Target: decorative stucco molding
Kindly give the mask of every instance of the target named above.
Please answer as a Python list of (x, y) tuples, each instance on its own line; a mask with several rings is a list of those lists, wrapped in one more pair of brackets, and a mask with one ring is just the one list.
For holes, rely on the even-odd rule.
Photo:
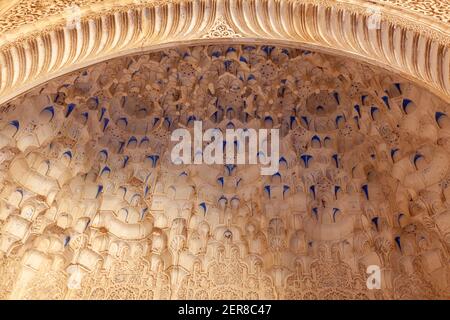
[(304, 47), (328, 53), (350, 56), (368, 63), (386, 68), (422, 85), (446, 100), (450, 101), (450, 82), (449, 69), (450, 63), (448, 10), (441, 0), (426, 1), (426, 5), (408, 1), (398, 1), (388, 4), (384, 0), (372, 1), (354, 1), (238, 0), (198, 0), (150, 1), (137, 0), (113, 1), (86, 0), (70, 1), (17, 1), (14, 6), (0, 9), (0, 104), (45, 81), (66, 73), (110, 58), (182, 43), (212, 43), (227, 39), (243, 43), (262, 42)]

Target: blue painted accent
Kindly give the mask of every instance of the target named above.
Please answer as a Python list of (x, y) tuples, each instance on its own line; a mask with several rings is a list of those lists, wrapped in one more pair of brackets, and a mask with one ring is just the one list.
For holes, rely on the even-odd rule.
[(413, 161), (414, 165), (416, 168), (417, 169), (416, 163), (417, 161), (418, 160), (424, 157), (420, 154), (415, 154)]
[(100, 175), (103, 175), (105, 173), (110, 173), (111, 171), (111, 169), (107, 166), (105, 166), (102, 170)]
[(399, 251), (402, 251), (401, 242), (400, 236), (396, 236), (398, 237), (395, 237), (395, 240), (399, 249), (401, 250)]
[(281, 174), (278, 172), (274, 174), (273, 173), (272, 178), (274, 177), (278, 177), (277, 176), (280, 178), (281, 178)]
[(144, 111), (147, 112), (147, 108), (143, 107), (138, 110), (140, 113), (140, 111)]
[(217, 180), (217, 181), (221, 186), (222, 188), (224, 185), (224, 177), (219, 177)]
[(66, 119), (72, 112), (75, 108), (77, 106), (73, 103), (71, 103), (67, 105), (67, 110), (65, 115)]
[(145, 197), (148, 193), (150, 189), (148, 185), (147, 184), (144, 191), (144, 195)]
[(437, 121), (442, 117), (447, 115), (446, 114), (442, 112), (436, 112), (435, 115), (436, 122)]
[(397, 219), (398, 224), (400, 225), (400, 219), (405, 215), (402, 213), (400, 213)]
[(312, 142), (316, 141), (320, 143), (318, 144), (321, 144), (321, 141), (319, 136), (315, 135), (314, 135), (311, 140)]
[(395, 85), (400, 94), (402, 94), (401, 86), (400, 83), (396, 83), (393, 85)]
[(339, 166), (339, 161), (337, 153), (336, 155), (335, 153), (332, 157), (335, 162), (336, 168), (340, 167)]
[(312, 208), (312, 213), (316, 218), (318, 221), (318, 211), (317, 207), (313, 207), (315, 208)]
[(340, 186), (335, 186), (334, 191), (335, 197), (337, 200), (337, 194), (340, 189), (341, 189)]
[(358, 129), (360, 129), (359, 118), (358, 116), (354, 116), (354, 118), (353, 118), (355, 121), (357, 125)]
[(228, 201), (226, 197), (222, 195), (218, 200), (219, 203), (221, 200), (225, 200), (226, 203), (228, 203)]
[(8, 123), (16, 128), (16, 133), (18, 129), (19, 131), (20, 124), (18, 120), (13, 120)]
[(125, 123), (125, 126), (128, 126), (128, 122), (127, 118), (123, 117), (121, 118), (119, 118), (118, 123), (122, 121)]
[(130, 137), (128, 141), (127, 146), (131, 143), (134, 142), (136, 142), (137, 145), (137, 141), (136, 137), (132, 136), (133, 137)]
[(228, 70), (230, 67), (232, 63), (232, 61), (230, 60), (225, 60), (224, 62), (224, 66), (227, 71), (228, 71)]
[(98, 185), (98, 187), (96, 197), (97, 198), (103, 190), (103, 185)]
[(188, 124), (192, 121), (196, 121), (196, 117), (193, 115), (192, 115), (188, 117), (187, 124)]
[(157, 163), (159, 159), (159, 155), (151, 155), (146, 158), (149, 158), (152, 162), (152, 167), (155, 168)]
[(435, 115), (435, 119), (439, 126), (439, 120), (443, 117), (448, 116), (445, 113), (441, 112), (436, 112)]
[(379, 111), (380, 110), (376, 107), (372, 106), (371, 109), (371, 114), (372, 120), (376, 120), (374, 118), (374, 113)]
[(108, 151), (105, 149), (104, 149), (100, 151), (100, 154), (104, 154), (105, 156), (105, 160), (109, 159), (108, 158)]
[(288, 185), (284, 185), (283, 188), (283, 198), (285, 194), (285, 193), (290, 190), (290, 187)]
[(256, 77), (252, 74), (250, 74), (247, 79), (247, 81), (254, 80), (256, 80)]
[(227, 129), (234, 129), (235, 127), (234, 123), (231, 121), (227, 123)]
[(239, 200), (239, 197), (237, 196), (233, 196), (231, 199), (231, 201), (236, 200), (240, 201)]
[(68, 155), (71, 160), (72, 158), (72, 152), (69, 150), (65, 152), (64, 151), (63, 155)]
[(402, 103), (402, 107), (404, 112), (407, 113), (406, 110), (407, 106), (413, 101), (409, 99), (404, 98), (406, 99), (403, 99)]
[(125, 156), (124, 159), (123, 163), (123, 167), (121, 168), (125, 168), (130, 158), (128, 157), (130, 156)]
[(167, 124), (167, 126), (170, 128), (172, 124), (171, 119), (169, 117), (165, 117), (164, 120), (164, 124), (168, 123)]
[(120, 185), (119, 190), (122, 189), (124, 190), (124, 194), (128, 193), (127, 192), (127, 188), (123, 186), (121, 186)]
[(203, 213), (206, 214), (207, 208), (206, 204), (207, 203), (203, 202), (199, 204), (199, 207), (203, 209)]
[(125, 142), (121, 141), (119, 143), (119, 147), (118, 152), (119, 154), (123, 152), (123, 149), (125, 145)]
[(361, 117), (361, 113), (360, 106), (359, 105), (355, 105), (354, 108), (357, 112), (359, 117)]
[(235, 52), (236, 52), (236, 49), (232, 47), (228, 47), (230, 48), (227, 48), (226, 53)]
[(333, 94), (336, 101), (339, 106), (340, 104), (340, 97), (338, 92), (334, 92), (334, 94)]
[(301, 119), (304, 121), (308, 128), (309, 128), (309, 122), (307, 117), (305, 116), (301, 116)]
[(51, 117), (50, 121), (53, 119), (54, 115), (54, 108), (53, 106), (49, 106), (45, 108), (42, 110), (42, 112), (47, 111), (51, 113)]
[(231, 174), (236, 167), (236, 165), (232, 164), (226, 164), (225, 167), (227, 169), (228, 175), (232, 175)]
[(307, 167), (308, 169), (308, 166), (310, 159), (314, 158), (310, 155), (304, 154), (306, 155), (303, 155), (300, 157), (303, 161), (306, 169)]
[(217, 58), (221, 56), (221, 52), (217, 51), (216, 51), (212, 53), (212, 57), (213, 57)]
[(367, 95), (362, 95), (361, 98), (361, 103), (364, 104), (367, 97)]
[(288, 56), (289, 56), (289, 52), (288, 49), (282, 49), (282, 53)]
[(104, 132), (107, 127), (110, 120), (107, 118), (102, 119), (104, 120), (103, 123), (104, 121), (103, 130)]
[(53, 101), (55, 104), (57, 102), (60, 96), (60, 93), (58, 93)]
[(369, 196), (368, 185), (366, 184), (367, 185), (363, 185), (362, 188), (363, 191), (367, 200), (369, 200)]
[(392, 148), (390, 154), (391, 152), (391, 159), (394, 160), (394, 157), (397, 151), (398, 153), (399, 149), (398, 148), (394, 148), (393, 150)]
[(227, 142), (225, 139), (223, 142), (223, 151), (225, 151)]
[(246, 63), (248, 63), (247, 59), (245, 57), (241, 56), (240, 57), (239, 61)]
[(145, 215), (148, 210), (148, 207), (146, 207), (142, 209), (141, 212), (140, 218), (143, 219)]
[(102, 107), (101, 110), (101, 114), (99, 120), (99, 121), (103, 121), (102, 120), (105, 114), (106, 110), (106, 108)]
[(340, 209), (338, 208), (333, 208), (333, 221), (336, 222), (336, 216), (339, 212), (340, 214)]
[(71, 237), (69, 236), (67, 236), (64, 241), (64, 247), (66, 247), (69, 243), (71, 239)]
[(379, 231), (379, 217), (376, 217), (372, 218), (372, 224), (373, 222), (375, 226), (377, 231)]
[(292, 126), (292, 124), (295, 122), (296, 118), (295, 116), (294, 116), (290, 116), (290, 129), (294, 128)]
[(389, 101), (389, 97), (387, 96), (383, 96), (382, 99), (387, 107), (389, 108), (387, 109), (391, 109)]
[(338, 128), (339, 119), (340, 120), (345, 118), (341, 115), (338, 115), (335, 120), (336, 128)]
[(142, 145), (142, 143), (147, 142), (149, 142), (149, 138), (146, 136), (142, 138), (139, 145)]
[(271, 189), (270, 185), (266, 185), (264, 188), (264, 189), (268, 194), (269, 198), (271, 198)]
[(261, 49), (268, 55), (270, 55), (274, 48), (273, 46), (262, 46)]
[(310, 190), (313, 196), (314, 201), (316, 198), (315, 187), (313, 184), (311, 187), (310, 185)]

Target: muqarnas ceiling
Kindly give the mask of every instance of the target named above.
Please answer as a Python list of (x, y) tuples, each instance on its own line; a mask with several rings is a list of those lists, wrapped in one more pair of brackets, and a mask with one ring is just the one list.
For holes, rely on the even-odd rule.
[[(0, 106), (0, 228), (0, 298), (65, 299), (397, 299), (450, 297), (450, 189), (449, 184), (450, 106), (423, 89), (391, 73), (344, 59), (304, 50), (272, 46), (214, 45), (171, 49), (115, 59), (54, 79)], [(203, 120), (203, 128), (280, 128), (280, 171), (272, 176), (261, 176), (258, 165), (173, 165), (170, 160), (170, 132), (180, 127), (192, 130), (194, 120)], [(367, 266), (378, 265), (382, 272), (382, 289), (367, 290)]]

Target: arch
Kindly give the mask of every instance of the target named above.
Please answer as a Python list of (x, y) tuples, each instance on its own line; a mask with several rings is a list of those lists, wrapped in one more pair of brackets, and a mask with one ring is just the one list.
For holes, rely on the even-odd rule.
[(89, 0), (85, 6), (69, 7), (61, 1), (55, 1), (41, 11), (27, 5), (27, 1), (16, 0), (17, 6), (0, 8), (0, 21), (4, 21), (0, 28), (0, 86), (0, 104), (50, 79), (87, 66), (119, 56), (184, 44), (207, 44), (224, 42), (251, 43), (272, 43), (287, 46), (299, 46), (337, 55), (344, 55), (391, 70), (425, 87), (445, 100), (450, 102), (450, 63), (448, 9), (437, 0), (427, 9), (419, 4), (400, 2), (391, 3), (385, 0), (369, 1), (335, 1), (245, 0), (194, 0), (154, 1), (147, 3), (125, 0), (120, 2)]

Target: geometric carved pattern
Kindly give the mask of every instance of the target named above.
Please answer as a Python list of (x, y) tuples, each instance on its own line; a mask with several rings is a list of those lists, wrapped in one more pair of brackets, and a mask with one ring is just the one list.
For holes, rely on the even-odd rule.
[(240, 253), (238, 248), (231, 248), (227, 245), (228, 254), (224, 248), (219, 249), (217, 256), (208, 266), (205, 272), (201, 272), (199, 265), (195, 266), (193, 273), (184, 279), (180, 286), (178, 293), (177, 298), (182, 299), (194, 299), (198, 300), (211, 299), (219, 300), (228, 299), (243, 299), (247, 300), (268, 299), (275, 299), (275, 290), (271, 278), (263, 273), (260, 267), (254, 266), (256, 270), (253, 274), (249, 273), (248, 266), (240, 261), (239, 257)]
[(73, 299), (80, 298), (84, 299), (105, 300), (149, 300), (156, 299), (160, 300), (170, 298), (170, 288), (169, 277), (161, 270), (158, 272), (153, 272), (150, 268), (150, 263), (138, 253), (134, 259), (124, 250), (121, 256), (113, 262), (110, 271), (100, 270), (96, 270), (83, 278), (81, 284), (81, 290), (75, 290), (67, 297)]

